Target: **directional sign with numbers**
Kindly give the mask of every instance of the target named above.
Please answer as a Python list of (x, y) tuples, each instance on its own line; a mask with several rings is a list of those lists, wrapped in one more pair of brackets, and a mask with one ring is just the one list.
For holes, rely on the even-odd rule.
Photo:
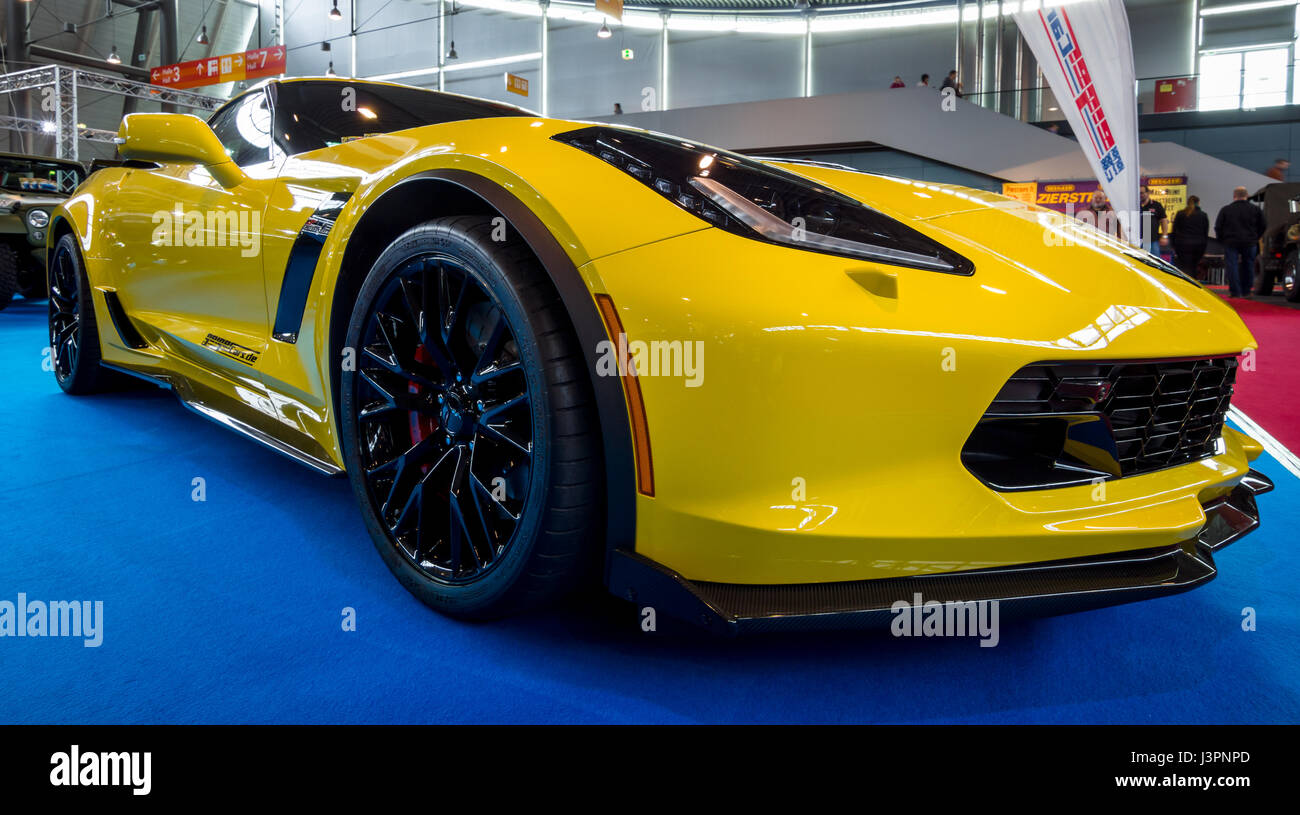
[(181, 89), (275, 76), (285, 72), (286, 52), (284, 46), (275, 46), (239, 53), (151, 68), (151, 84)]

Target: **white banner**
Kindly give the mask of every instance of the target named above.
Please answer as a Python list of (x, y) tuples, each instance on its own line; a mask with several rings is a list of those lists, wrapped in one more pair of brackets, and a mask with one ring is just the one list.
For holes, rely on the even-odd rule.
[(1129, 25), (1122, 0), (1046, 0), (1039, 9), (1037, 3), (1026, 2), (1013, 17), (1032, 50), (1077, 139), (1121, 223), (1124, 239), (1137, 246), (1140, 242), (1140, 176), (1135, 73)]

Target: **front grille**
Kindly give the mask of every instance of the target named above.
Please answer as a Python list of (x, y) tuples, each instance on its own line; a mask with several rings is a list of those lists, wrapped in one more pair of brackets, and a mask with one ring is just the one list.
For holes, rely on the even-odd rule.
[(1087, 364), (1069, 363), (1037, 363), (1021, 369), (1003, 387), (988, 410), (986, 418), (1102, 415), (1108, 423), (1114, 443), (1113, 454), (1123, 476), (1142, 474), (1215, 455), (1234, 385), (1237, 365), (1235, 356), (1204, 359)]

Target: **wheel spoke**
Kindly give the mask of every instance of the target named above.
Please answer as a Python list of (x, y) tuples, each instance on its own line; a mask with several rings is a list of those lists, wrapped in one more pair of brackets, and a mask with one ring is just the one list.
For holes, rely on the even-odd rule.
[(370, 345), (362, 349), (365, 356), (376, 363), (389, 372), (422, 386), (436, 391), (442, 389), (442, 384), (428, 377), (404, 367), (398, 360), (385, 356)]
[(494, 405), (484, 410), (481, 415), (482, 419), (485, 423), (489, 420), (519, 405), (528, 403), (528, 395), (524, 393), (509, 399), (499, 404)]
[[(480, 568), (491, 559), (491, 538), (482, 522), (472, 498), (472, 485), (468, 482), (470, 455), (466, 452), (462, 452), (457, 461), (449, 493), (449, 504), (451, 519), (451, 532), (473, 558), (475, 567)], [(485, 542), (487, 555), (486, 559), (480, 548)], [(476, 531), (481, 531), (482, 535), (476, 535)]]
[(481, 434), (480, 438), (489, 438), (497, 442), (502, 443), (515, 450), (521, 453), (531, 456), (532, 450), (532, 446), (531, 441), (524, 443), (519, 442), (507, 435), (498, 427), (486, 424), (480, 424), (479, 427)]
[(502, 501), (498, 500), (491, 489), (476, 475), (472, 475), (473, 483), (477, 487), (479, 492), (489, 501), (491, 506), (514, 522), (518, 522), (521, 516), (509, 510)]
[(386, 386), (379, 381), (373, 371), (359, 368), (358, 376), (377, 393), (382, 400), (380, 404), (368, 403), (359, 413), (359, 418), (364, 422), (395, 412), (411, 412), (436, 415), (436, 411), (425, 401), (407, 391)]

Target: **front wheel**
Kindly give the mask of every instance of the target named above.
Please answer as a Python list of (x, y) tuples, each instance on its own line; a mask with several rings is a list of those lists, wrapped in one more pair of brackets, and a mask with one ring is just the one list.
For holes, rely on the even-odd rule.
[(370, 534), (389, 568), (414, 595), (437, 610), (468, 619), (497, 617), (551, 600), (575, 585), (599, 553), (603, 487), (593, 399), (578, 344), (561, 302), (544, 270), (520, 240), (492, 241), (492, 221), (482, 216), (432, 220), (405, 232), (376, 261), (360, 289), (345, 339), (356, 361), (341, 376), (341, 425), (346, 467)]
[(1292, 250), (1286, 257), (1283, 263), (1281, 276), (1282, 280), (1282, 292), (1286, 300), (1290, 302), (1300, 302), (1300, 283), (1297, 279), (1297, 250)]

